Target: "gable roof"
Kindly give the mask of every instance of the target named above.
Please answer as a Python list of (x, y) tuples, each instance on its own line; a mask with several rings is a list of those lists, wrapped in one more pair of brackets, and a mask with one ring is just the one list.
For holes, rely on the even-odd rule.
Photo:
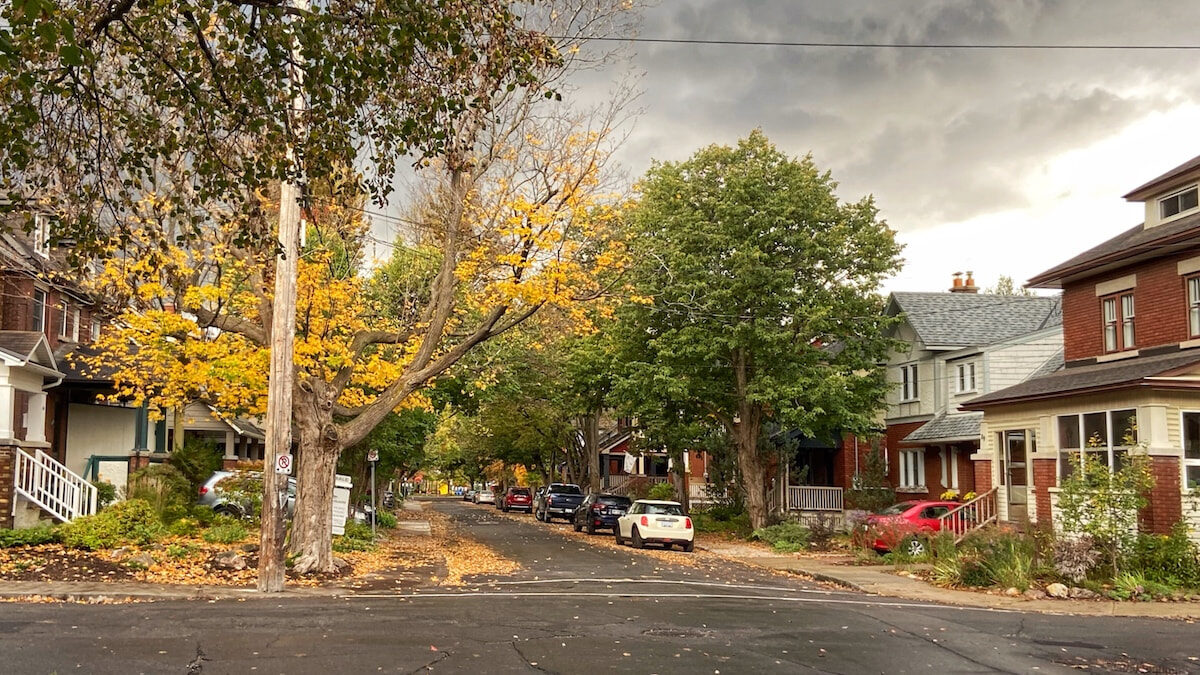
[(1035, 377), (1013, 386), (975, 398), (962, 405), (965, 409), (980, 409), (988, 405), (1046, 398), (1092, 390), (1102, 390), (1136, 385), (1151, 377), (1165, 375), (1179, 369), (1200, 364), (1200, 351), (1188, 350), (1091, 365), (1065, 368), (1040, 377)]
[(1115, 236), (1031, 278), (1027, 285), (1042, 288), (1060, 288), (1064, 278), (1079, 274), (1097, 274), (1118, 267), (1120, 263), (1136, 257), (1155, 257), (1172, 253), (1176, 247), (1181, 249), (1194, 244), (1200, 237), (1200, 213), (1196, 213), (1165, 224), (1147, 228), (1139, 225)]
[(1200, 169), (1200, 156), (1197, 156), (1147, 182), (1124, 195), (1125, 200), (1140, 201), (1153, 194), (1171, 188), (1173, 183)]
[(57, 365), (48, 343), (43, 333), (34, 331), (7, 331), (0, 331), (0, 354), (7, 356), (16, 361), (21, 365), (32, 363), (57, 372)]
[(1062, 325), (1061, 303), (1059, 297), (994, 295), (940, 292), (892, 292), (889, 302), (889, 313), (903, 312), (925, 346), (959, 347), (987, 345)]

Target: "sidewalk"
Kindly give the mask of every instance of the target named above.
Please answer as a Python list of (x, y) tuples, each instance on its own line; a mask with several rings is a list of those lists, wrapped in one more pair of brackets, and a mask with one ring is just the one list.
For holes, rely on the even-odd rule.
[(924, 602), (1002, 610), (1090, 616), (1112, 616), (1190, 619), (1200, 618), (1200, 604), (1194, 603), (1051, 599), (1036, 600), (937, 587), (920, 580), (897, 575), (892, 566), (863, 566), (841, 565), (809, 557), (773, 553), (758, 546), (725, 542), (704, 542), (699, 548), (741, 563), (808, 576), (817, 580), (832, 583), (870, 594)]

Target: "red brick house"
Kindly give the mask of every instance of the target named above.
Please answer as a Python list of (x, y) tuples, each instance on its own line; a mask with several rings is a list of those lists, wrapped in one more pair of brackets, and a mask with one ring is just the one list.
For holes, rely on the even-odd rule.
[[(1034, 522), (1052, 518), (1058, 483), (1073, 453), (1096, 452), (1114, 467), (1133, 439), (1148, 448), (1156, 481), (1148, 507), (1140, 516), (1141, 528), (1162, 533), (1184, 518), (1195, 532), (1200, 529), (1200, 512), (1196, 488), (1200, 486), (1200, 169), (1199, 156), (1133, 190), (1124, 198), (1145, 204), (1144, 222), (1030, 279), (1029, 287), (1063, 290), (1064, 368), (975, 399), (963, 407), (983, 412), (982, 444), (973, 458), (981, 487), (997, 486), (1000, 517), (1013, 520), (1023, 516), (1012, 509), (1014, 491), (1032, 494), (1025, 515)], [(1100, 447), (1087, 447), (1094, 437)]]

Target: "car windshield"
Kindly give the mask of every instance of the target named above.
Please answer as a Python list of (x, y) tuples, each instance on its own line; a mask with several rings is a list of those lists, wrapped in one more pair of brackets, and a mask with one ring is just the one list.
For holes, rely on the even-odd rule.
[(895, 504), (880, 511), (880, 515), (898, 515), (903, 513), (914, 506), (918, 502), (907, 501), (909, 502), (902, 502)]
[(599, 503), (612, 506), (619, 506), (628, 507), (631, 502), (629, 498), (617, 496), (600, 496), (595, 500)]
[(549, 492), (556, 494), (564, 494), (579, 495), (583, 493), (579, 486), (571, 484), (556, 484), (549, 487)]
[(643, 512), (650, 515), (666, 515), (679, 516), (683, 515), (680, 505), (674, 504), (653, 504), (647, 503), (643, 505)]

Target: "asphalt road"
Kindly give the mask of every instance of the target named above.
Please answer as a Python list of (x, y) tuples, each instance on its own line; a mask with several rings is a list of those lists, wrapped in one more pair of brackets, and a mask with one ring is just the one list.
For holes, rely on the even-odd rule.
[(1200, 628), (1188, 622), (1052, 616), (943, 607), (841, 592), (736, 565), (676, 564), (671, 556), (614, 548), (607, 537), (589, 541), (527, 518), (517, 523), (486, 508), (444, 501), (435, 504), (476, 537), (522, 562), (524, 570), (508, 577), (486, 575), (461, 589), (425, 588), (341, 598), (301, 598), (121, 605), (0, 605), (0, 673), (260, 673), (473, 672), (544, 672), (727, 673), (759, 672), (912, 673), (1042, 672), (1200, 672)]

